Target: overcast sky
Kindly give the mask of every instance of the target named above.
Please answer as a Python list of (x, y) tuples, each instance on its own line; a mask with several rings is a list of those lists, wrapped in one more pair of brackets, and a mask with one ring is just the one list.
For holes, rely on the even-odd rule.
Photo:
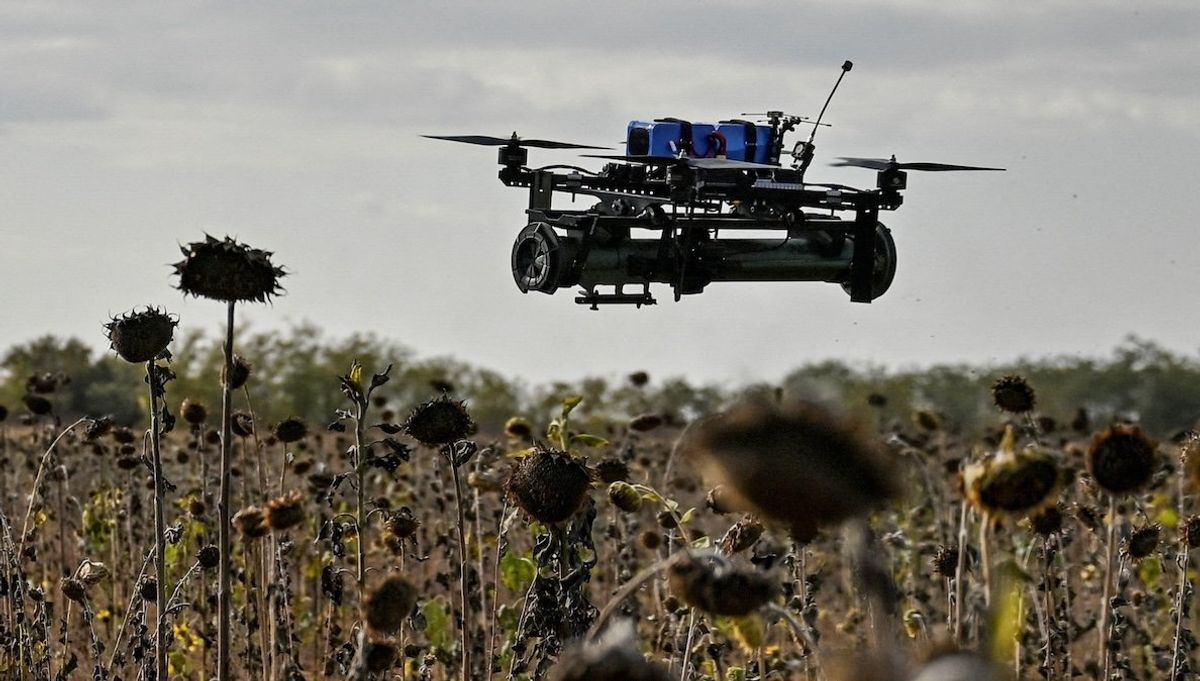
[[(312, 320), (337, 337), (359, 330), (398, 340), (425, 356), (448, 355), (535, 381), (640, 370), (718, 381), (774, 380), (806, 361), (831, 358), (905, 366), (1066, 354), (1105, 355), (1131, 332), (1193, 356), (1197, 351), (1200, 120), (1200, 9), (1193, 0), (1161, 2), (934, 0), (707, 2), (310, 2), (62, 3), (0, 1), (0, 329), (0, 349), (48, 333), (78, 336), (104, 347), (101, 324), (108, 316), (149, 302), (178, 313), (185, 328), (219, 329), (223, 306), (180, 296), (169, 273), (181, 242), (229, 234), (269, 251), (293, 273), (273, 306), (243, 306), (241, 316), (260, 331)], [(521, 295), (508, 269), (512, 239), (524, 224), (525, 193), (498, 184), (494, 150), (421, 139), (420, 134), (510, 134), (616, 146), (631, 119), (671, 116), (707, 121), (770, 108), (815, 116), (846, 58), (856, 63), (830, 107), (809, 179), (872, 186), (873, 171), (826, 166), (835, 156), (878, 156), (1007, 167), (1008, 173), (911, 173), (904, 207), (883, 217), (897, 241), (900, 265), (893, 288), (873, 305), (852, 304), (837, 285), (804, 283), (718, 284), (677, 304), (660, 288), (656, 308), (590, 311), (573, 303), (572, 292)], [(532, 150), (534, 164), (578, 162), (570, 153)]]

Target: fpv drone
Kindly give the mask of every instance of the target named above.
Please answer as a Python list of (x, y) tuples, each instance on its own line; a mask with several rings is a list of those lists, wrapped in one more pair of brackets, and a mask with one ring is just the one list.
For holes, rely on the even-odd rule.
[[(553, 293), (561, 288), (580, 286), (575, 302), (596, 308), (603, 304), (654, 305), (651, 283), (670, 284), (677, 302), (682, 295), (699, 293), (714, 281), (820, 281), (840, 284), (854, 302), (869, 303), (887, 291), (896, 273), (896, 248), (889, 229), (877, 220), (879, 211), (899, 208), (909, 171), (983, 171), (1004, 169), (871, 158), (842, 158), (832, 165), (863, 167), (878, 171), (875, 189), (806, 182), (805, 175), (814, 157), (814, 138), (834, 92), (853, 64), (847, 60), (816, 121), (778, 111), (741, 115), (761, 117), (761, 121), (732, 120), (711, 124), (668, 118), (628, 123), (625, 155), (584, 154), (609, 161), (598, 173), (571, 164), (528, 168), (528, 148), (598, 150), (606, 148), (546, 140), (479, 136), (425, 136), (434, 139), (499, 147), (500, 180), (506, 185), (529, 189), (528, 223), (515, 239), (511, 259), (513, 276), (520, 290)], [(551, 206), (554, 192), (591, 196), (598, 201), (587, 210), (562, 210)], [(800, 125), (812, 125), (809, 137), (793, 146), (787, 168), (780, 163), (786, 134)], [(780, 238), (744, 238), (746, 231), (776, 230)]]

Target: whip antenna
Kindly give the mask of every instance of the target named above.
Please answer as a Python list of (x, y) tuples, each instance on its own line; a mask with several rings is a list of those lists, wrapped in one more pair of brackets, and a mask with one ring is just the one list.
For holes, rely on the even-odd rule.
[(815, 122), (807, 144), (811, 147), (815, 138), (815, 134), (821, 124), (821, 120), (837, 89), (846, 73), (852, 69), (853, 65), (852, 61), (846, 60), (842, 66), (842, 71), (825, 102)]

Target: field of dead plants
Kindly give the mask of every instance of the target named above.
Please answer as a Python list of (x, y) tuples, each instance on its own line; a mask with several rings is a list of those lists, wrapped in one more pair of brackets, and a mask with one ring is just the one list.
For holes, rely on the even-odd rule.
[(338, 406), (321, 420), (270, 418), (272, 395), (238, 347), (235, 309), (277, 295), (284, 272), (265, 251), (212, 237), (186, 246), (172, 285), (229, 309), (221, 370), (208, 377), (221, 398), (208, 403), (177, 391), (169, 348), (182, 321), (157, 308), (134, 309), (107, 322), (114, 353), (141, 371), (142, 423), (118, 424), (96, 413), (68, 423), (57, 400), (69, 376), (51, 373), (25, 376), (26, 395), (0, 409), (0, 672), (4, 679), (401, 679), (710, 680), (791, 679), (952, 681), (1016, 678), (1194, 678), (1194, 548), (1200, 545), (1200, 524), (1190, 495), (1200, 479), (1200, 449), (1192, 432), (1150, 432), (1132, 418), (1092, 419), (1087, 412), (1043, 413), (1036, 386), (1020, 375), (995, 375), (984, 395), (991, 419), (976, 433), (949, 426), (940, 412), (902, 409), (885, 389), (839, 409), (798, 401), (770, 389), (685, 420), (653, 399), (647, 373), (631, 372), (623, 389), (647, 394), (638, 413), (616, 413), (565, 392), (550, 409), (510, 415), (502, 427), (479, 427), (469, 397), (448, 381), (431, 381), (423, 399), (400, 401), (392, 392), (392, 367), (350, 363), (322, 384)]

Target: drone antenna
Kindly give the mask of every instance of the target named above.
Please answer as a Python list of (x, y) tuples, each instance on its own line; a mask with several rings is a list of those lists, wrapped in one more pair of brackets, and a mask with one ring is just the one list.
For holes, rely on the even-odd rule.
[(851, 61), (847, 60), (843, 63), (841, 73), (836, 81), (815, 122), (807, 144), (811, 147), (815, 138), (815, 135), (820, 125), (824, 114), (844, 76), (848, 72), (852, 69), (853, 65)]

